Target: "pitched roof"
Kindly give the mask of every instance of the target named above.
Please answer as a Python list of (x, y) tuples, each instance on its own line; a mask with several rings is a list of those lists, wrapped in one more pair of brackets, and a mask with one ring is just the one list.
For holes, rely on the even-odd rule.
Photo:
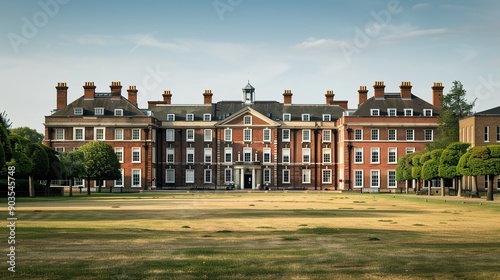
[(433, 116), (439, 115), (439, 108), (435, 106), (412, 94), (410, 99), (404, 99), (400, 97), (400, 93), (385, 93), (384, 98), (378, 98), (372, 97), (367, 100), (353, 113), (353, 116), (371, 116), (371, 109), (380, 109), (379, 116), (388, 116), (388, 109), (396, 109), (397, 113), (397, 116), (404, 116), (404, 109), (413, 109), (413, 116), (424, 116), (424, 109), (433, 109)]
[(500, 115), (500, 106), (493, 108), (483, 111), (475, 113), (474, 115)]
[(83, 116), (94, 116), (94, 108), (104, 108), (104, 116), (113, 116), (115, 109), (123, 109), (123, 116), (146, 116), (146, 114), (125, 98), (122, 95), (119, 99), (117, 98), (115, 99), (111, 98), (110, 94), (100, 93), (101, 94), (96, 93), (96, 97), (92, 99), (87, 99), (82, 96), (73, 102), (69, 104), (64, 108), (58, 110), (50, 116), (74, 116), (74, 108), (83, 108)]

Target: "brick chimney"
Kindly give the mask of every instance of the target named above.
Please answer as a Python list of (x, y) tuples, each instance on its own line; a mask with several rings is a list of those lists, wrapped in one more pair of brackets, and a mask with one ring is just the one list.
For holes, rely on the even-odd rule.
[(292, 104), (292, 95), (293, 95), (291, 90), (285, 90), (283, 94), (284, 98), (284, 104)]
[(212, 104), (212, 97), (213, 95), (211, 90), (205, 90), (203, 94), (204, 98), (204, 104)]
[(358, 91), (359, 99), (358, 103), (358, 107), (360, 107), (363, 103), (367, 101), (367, 95), (368, 91), (366, 86), (360, 86), (360, 89)]
[(57, 92), (56, 101), (57, 102), (56, 109), (59, 110), (65, 108), (67, 105), (67, 90), (68, 88), (65, 82), (61, 82), (57, 84), (56, 88)]
[(94, 82), (85, 82), (85, 85), (83, 86), (84, 90), (84, 98), (87, 99), (92, 99), (94, 98), (96, 86), (95, 87)]
[(402, 82), (400, 88), (400, 95), (402, 99), (411, 99), (411, 90), (412, 86), (410, 82)]
[(121, 97), (121, 91), (122, 87), (120, 82), (111, 82), (110, 88), (111, 90), (111, 98), (114, 99), (120, 99)]
[(138, 91), (136, 87), (131, 85), (131, 87), (130, 85), (127, 91), (128, 93), (128, 98), (127, 98), (129, 101), (130, 102), (137, 107), (138, 106), (137, 101), (137, 93)]
[(378, 99), (383, 99), (385, 94), (385, 86), (383, 81), (376, 81), (373, 87), (374, 87), (374, 97)]
[(162, 96), (163, 96), (164, 104), (171, 104), (171, 101), (172, 95), (170, 91), (165, 90)]
[(436, 82), (438, 83), (434, 83), (432, 87), (432, 104), (436, 107), (440, 108), (442, 104), (443, 92), (444, 87), (443, 86), (441, 82)]
[(327, 90), (326, 95), (325, 93), (326, 100), (326, 104), (329, 105), (333, 105), (334, 101), (334, 97), (335, 95), (332, 90)]

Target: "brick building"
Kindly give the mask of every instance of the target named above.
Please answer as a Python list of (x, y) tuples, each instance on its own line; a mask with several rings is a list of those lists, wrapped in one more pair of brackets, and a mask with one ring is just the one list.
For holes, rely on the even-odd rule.
[[(472, 147), (496, 144), (500, 144), (500, 106), (480, 112), (475, 113), (471, 116), (459, 120), (459, 141), (462, 142), (470, 143)], [(479, 190), (483, 191), (487, 189), (488, 177), (486, 176), (481, 176), (477, 178)], [(472, 184), (471, 178), (465, 178), (465, 188), (470, 189)], [(498, 175), (495, 178), (496, 183), (493, 184), (496, 190), (500, 188), (500, 179)]]
[(200, 104), (176, 104), (172, 102), (173, 94), (169, 91), (164, 92), (162, 101), (148, 101), (148, 109), (138, 109), (137, 104), (137, 89), (132, 85), (128, 91), (128, 98), (122, 97), (120, 82), (112, 82), (109, 93), (96, 93), (94, 83), (85, 83), (84, 96), (67, 105), (67, 85), (60, 82), (57, 87), (57, 111), (45, 119), (45, 143), (60, 151), (71, 151), (91, 140), (105, 141), (114, 147), (122, 164), (122, 180), (106, 182), (106, 186), (121, 186), (127, 188), (225, 187), (234, 184), (238, 189), (293, 188), (319, 189), (394, 188), (400, 187), (394, 179), (397, 158), (407, 153), (422, 150), (428, 142), (434, 139), (437, 126), (436, 118), (443, 87), (439, 82), (433, 85), (433, 105), (412, 94), (410, 82), (401, 83), (401, 93), (385, 93), (383, 81), (374, 84), (374, 96), (369, 99), (367, 87), (360, 87), (358, 109), (348, 109), (347, 101), (336, 100), (332, 90), (326, 91), (324, 104), (293, 104), (293, 92), (285, 89), (282, 102), (257, 100), (255, 89), (249, 82), (242, 90), (241, 100), (213, 102), (212, 90), (205, 90), (200, 96)]

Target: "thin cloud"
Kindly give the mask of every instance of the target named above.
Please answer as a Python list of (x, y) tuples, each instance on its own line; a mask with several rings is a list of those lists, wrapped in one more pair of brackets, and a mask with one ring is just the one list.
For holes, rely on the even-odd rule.
[(296, 50), (306, 51), (325, 50), (334, 50), (332, 49), (338, 50), (338, 49), (346, 44), (345, 42), (331, 39), (322, 39), (310, 38), (305, 41), (295, 45), (292, 48)]
[(450, 32), (448, 29), (444, 28), (438, 28), (434, 29), (424, 29), (407, 31), (401, 30), (389, 35), (381, 37), (379, 41), (388, 42), (392, 42), (400, 40), (411, 39), (422, 37), (434, 37), (440, 35), (446, 34)]
[(430, 4), (428, 3), (419, 3), (417, 4), (412, 7), (412, 10), (419, 10), (426, 9), (430, 7)]
[(125, 37), (136, 45), (132, 48), (131, 52), (142, 46), (169, 50), (181, 52), (189, 52), (190, 48), (184, 45), (178, 43), (162, 41), (152, 36), (157, 32), (154, 32), (149, 34), (143, 35), (135, 35), (127, 36)]

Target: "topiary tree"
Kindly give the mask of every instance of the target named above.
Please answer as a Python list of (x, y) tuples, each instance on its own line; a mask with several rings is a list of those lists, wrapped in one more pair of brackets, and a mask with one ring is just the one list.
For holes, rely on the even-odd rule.
[(440, 157), (438, 171), (441, 178), (449, 179), (453, 179), (453, 185), (457, 190), (457, 196), (461, 196), (461, 191), (462, 189), (460, 180), (462, 176), (459, 172), (457, 167), (460, 159), (462, 155), (466, 153), (468, 148), (471, 147), (469, 143), (454, 142), (447, 146), (447, 147), (443, 152)]
[(471, 150), (470, 148), (467, 152), (460, 157), (457, 167), (457, 170), (461, 176), (471, 176), (472, 178), (472, 192), (478, 197), (479, 197), (479, 193), (476, 186), (477, 186), (477, 178), (473, 175), (469, 165), (469, 159), (471, 156)]
[[(431, 189), (430, 180), (436, 179), (439, 178), (439, 170), (438, 172), (439, 164), (439, 160), (443, 149), (437, 149), (430, 152), (430, 159), (426, 160), (423, 164), (422, 169), (422, 179), (428, 181), (429, 181), (428, 188), (428, 195), (431, 195)], [(444, 195), (444, 189), (442, 186), (442, 195)]]
[(121, 178), (121, 172), (120, 170), (121, 166), (115, 153), (112, 147), (104, 142), (97, 141), (93, 141), (83, 145), (80, 149), (84, 155), (84, 159), (83, 163), (84, 167), (84, 176), (87, 180), (87, 194), (90, 195), (90, 180), (96, 180), (98, 183), (98, 192), (100, 192), (103, 179), (104, 180), (112, 180)]
[(412, 179), (414, 179), (416, 183), (416, 191), (418, 191), (420, 190), (421, 170), (422, 166), (420, 163), (420, 159), (422, 155), (422, 152), (414, 154), (414, 155), (412, 159), (412, 167), (411, 171)]
[[(477, 176), (484, 175), (488, 177), (488, 181), (487, 200), (493, 200), (493, 184), (494, 176), (500, 175), (500, 145), (490, 145), (488, 146), (480, 146), (474, 147), (469, 150), (470, 155), (467, 160), (467, 164), (470, 171), (471, 176), (475, 176), (477, 179)], [(477, 182), (476, 180), (476, 195), (479, 197), (478, 193)]]

